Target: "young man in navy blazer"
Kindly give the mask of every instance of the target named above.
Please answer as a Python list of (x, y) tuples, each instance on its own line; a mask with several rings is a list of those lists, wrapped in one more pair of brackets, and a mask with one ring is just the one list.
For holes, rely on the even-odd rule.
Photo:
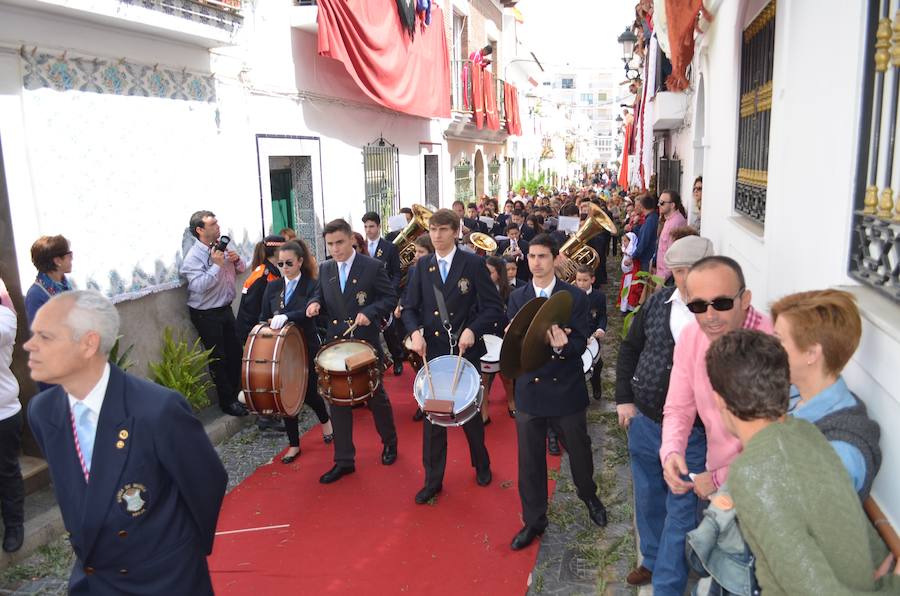
[[(392, 285), (399, 290), (402, 278), (402, 268), (398, 249), (393, 243), (381, 237), (381, 216), (377, 213), (372, 211), (364, 214), (362, 220), (364, 228), (368, 252), (370, 256), (383, 262)], [(384, 338), (392, 357), (393, 363), (393, 371), (395, 376), (402, 374), (404, 355), (403, 340), (405, 333), (400, 322), (395, 318), (391, 324), (384, 330)]]
[(523, 510), (524, 527), (517, 533), (511, 544), (513, 551), (524, 548), (545, 531), (547, 524), (547, 472), (545, 448), (548, 427), (553, 428), (569, 454), (571, 471), (578, 496), (587, 506), (590, 518), (600, 527), (607, 524), (607, 513), (596, 493), (590, 437), (587, 432), (586, 411), (589, 401), (581, 360), (590, 333), (589, 304), (585, 292), (555, 277), (554, 262), (558, 254), (558, 247), (550, 235), (541, 233), (529, 242), (528, 262), (533, 276), (531, 282), (514, 291), (510, 296), (507, 312), (510, 321), (527, 302), (537, 297), (549, 297), (554, 293), (566, 291), (572, 295), (573, 307), (568, 324), (564, 328), (554, 325), (547, 331), (547, 340), (553, 352), (548, 362), (536, 370), (525, 373), (515, 379), (516, 423), (517, 427), (519, 492)]
[(192, 595), (213, 593), (206, 558), (212, 549), (216, 525), (228, 477), (199, 420), (194, 417), (184, 397), (164, 387), (133, 376), (106, 362), (119, 330), (119, 316), (113, 304), (97, 292), (75, 290), (55, 296), (40, 309), (32, 325), (33, 336), (24, 346), (29, 353), (29, 365), (33, 379), (57, 385), (32, 398), (28, 408), (28, 420), (35, 438), (48, 463), (56, 496), (76, 559), (69, 581), (69, 593), (79, 595), (159, 594)]
[[(306, 310), (306, 317), (325, 316), (327, 341), (341, 339), (345, 331), (353, 324), (357, 325), (352, 337), (368, 342), (377, 352), (379, 360), (383, 361), (379, 337), (380, 323), (397, 304), (396, 288), (391, 282), (381, 261), (355, 252), (352, 247), (352, 229), (347, 221), (340, 219), (327, 223), (323, 233), (327, 249), (333, 258), (320, 264), (316, 288)], [(334, 432), (335, 465), (320, 477), (320, 482), (327, 485), (355, 471), (355, 447), (352, 440), (352, 406), (331, 404), (331, 415)], [(397, 459), (397, 437), (391, 405), (382, 382), (367, 402), (383, 444), (381, 461), (385, 465), (392, 465)]]
[[(451, 353), (450, 340), (442, 321), (436, 291), (443, 297), (452, 333), (457, 340), (459, 352), (480, 371), (480, 359), (486, 350), (481, 336), (492, 331), (495, 323), (503, 317), (502, 303), (482, 257), (459, 249), (456, 244), (460, 223), (458, 215), (448, 209), (440, 209), (433, 214), (429, 223), (429, 234), (435, 249), (434, 254), (421, 258), (410, 271), (408, 285), (404, 297), (402, 315), (405, 326), (411, 330), (412, 350), (427, 360)], [(426, 418), (423, 428), (423, 461), (425, 468), (425, 484), (415, 497), (416, 504), (424, 504), (441, 491), (447, 456), (447, 427), (431, 424)], [(492, 480), (488, 453), (484, 443), (484, 425), (480, 413), (463, 425), (478, 485), (485, 486)]]

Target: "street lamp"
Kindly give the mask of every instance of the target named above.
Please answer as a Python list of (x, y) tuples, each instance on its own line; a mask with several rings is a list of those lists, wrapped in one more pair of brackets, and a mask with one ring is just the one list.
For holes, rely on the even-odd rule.
[(637, 37), (629, 27), (626, 27), (623, 33), (618, 36), (617, 41), (623, 46), (623, 59), (626, 64), (631, 61), (634, 53), (634, 46), (637, 41)]
[(624, 121), (620, 113), (615, 120), (620, 126), (623, 122)]

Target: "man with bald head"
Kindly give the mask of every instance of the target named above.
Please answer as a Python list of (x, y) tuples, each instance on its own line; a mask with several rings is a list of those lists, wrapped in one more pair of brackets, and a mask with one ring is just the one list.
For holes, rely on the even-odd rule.
[(76, 290), (54, 296), (38, 312), (32, 324), (33, 337), (24, 345), (29, 354), (29, 367), (34, 380), (57, 385), (35, 396), (28, 405), (28, 422), (49, 466), (55, 492), (76, 559), (69, 581), (69, 594), (113, 595), (122, 594), (213, 594), (206, 558), (211, 551), (218, 514), (225, 493), (227, 474), (202, 427), (183, 396), (164, 387), (133, 376), (108, 363), (109, 352), (119, 332), (119, 316), (113, 304), (97, 292)]

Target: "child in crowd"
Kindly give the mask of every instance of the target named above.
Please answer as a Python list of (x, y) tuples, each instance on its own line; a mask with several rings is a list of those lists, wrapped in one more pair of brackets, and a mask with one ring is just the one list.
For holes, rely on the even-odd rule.
[[(640, 292), (632, 292), (632, 287), (633, 277), (635, 272), (632, 257), (637, 247), (637, 237), (635, 233), (631, 232), (627, 232), (622, 238), (622, 259), (621, 266), (623, 274), (620, 286), (619, 296), (617, 303), (621, 312), (625, 313), (636, 308), (640, 296)], [(632, 299), (632, 294), (636, 294), (636, 298)]]
[(601, 379), (600, 379), (604, 361), (599, 356), (599, 341), (604, 337), (607, 324), (607, 307), (605, 294), (598, 289), (594, 288), (595, 274), (592, 268), (584, 264), (579, 264), (576, 271), (575, 285), (586, 293), (589, 298), (592, 336), (589, 340), (589, 346), (592, 338), (597, 350), (597, 359), (593, 367), (591, 381), (593, 399), (599, 400), (602, 394)]

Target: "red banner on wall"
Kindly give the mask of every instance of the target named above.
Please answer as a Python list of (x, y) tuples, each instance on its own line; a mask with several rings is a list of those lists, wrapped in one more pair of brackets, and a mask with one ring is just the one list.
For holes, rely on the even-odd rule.
[(415, 38), (411, 39), (402, 27), (395, 0), (318, 0), (318, 54), (341, 61), (357, 84), (370, 98), (384, 106), (397, 111), (421, 117), (450, 117), (451, 98), (449, 56), (444, 29), (444, 17), (440, 8), (432, 4), (431, 25), (424, 27), (421, 20), (417, 21)]
[(518, 103), (518, 91), (516, 87), (508, 83), (504, 82), (504, 105), (506, 118), (507, 130), (510, 135), (514, 135), (521, 136), (522, 134)]

